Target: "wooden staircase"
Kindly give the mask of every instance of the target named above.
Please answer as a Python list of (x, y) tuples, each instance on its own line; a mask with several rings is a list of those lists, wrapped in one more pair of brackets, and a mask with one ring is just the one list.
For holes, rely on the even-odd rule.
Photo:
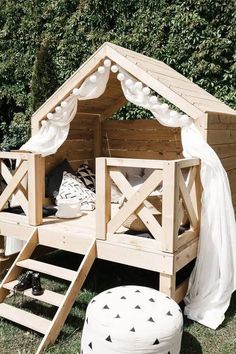
[[(72, 270), (41, 262), (31, 259), (30, 258), (35, 248), (39, 245), (37, 228), (34, 228), (27, 242), (3, 280), (0, 286), (0, 316), (4, 318), (43, 334), (43, 338), (37, 350), (36, 354), (42, 353), (47, 346), (54, 343), (61, 330), (75, 300), (96, 257), (96, 239), (92, 240), (90, 245), (77, 271)], [(24, 268), (69, 281), (70, 283), (67, 291), (64, 295), (45, 289), (43, 295), (39, 296), (32, 295), (31, 288), (23, 292), (25, 296), (50, 304), (58, 308), (52, 320), (47, 319), (7, 304), (4, 301), (9, 293), (17, 282), (17, 278)]]

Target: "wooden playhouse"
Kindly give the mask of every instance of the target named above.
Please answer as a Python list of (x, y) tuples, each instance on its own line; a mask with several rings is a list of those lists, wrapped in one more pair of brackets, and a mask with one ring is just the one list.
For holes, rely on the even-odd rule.
[[(7, 185), (0, 197), (0, 232), (3, 243), (3, 235), (27, 241), (25, 245), (2, 282), (0, 290), (0, 316), (35, 330), (44, 336), (37, 353), (41, 353), (45, 347), (56, 340), (77, 295), (95, 259), (99, 258), (146, 269), (156, 271), (159, 277), (159, 289), (179, 302), (184, 298), (187, 289), (188, 279), (176, 286), (176, 273), (196, 258), (198, 244), (201, 189), (199, 176), (200, 162), (197, 158), (183, 159), (180, 129), (164, 127), (155, 120), (109, 120), (115, 112), (127, 103), (115, 74), (111, 72), (106, 89), (101, 97), (79, 103), (76, 115), (71, 123), (68, 137), (56, 153), (45, 158), (38, 154), (22, 151), (0, 152), (1, 174)], [(49, 99), (35, 113), (32, 118), (32, 134), (36, 134), (40, 128), (42, 120), (91, 74), (96, 70), (106, 58), (117, 64), (134, 77), (150, 88), (193, 119), (204, 138), (217, 152), (228, 174), (231, 186), (234, 207), (236, 207), (236, 112), (189, 80), (162, 62), (106, 42)], [(84, 213), (81, 217), (69, 220), (58, 219), (53, 216), (42, 218), (42, 205), (50, 205), (51, 201), (45, 197), (45, 176), (66, 157), (75, 171), (86, 160), (92, 168), (96, 168), (96, 210)], [(63, 296), (47, 289), (42, 296), (36, 298), (59, 308), (51, 321), (10, 306), (4, 302), (7, 295), (13, 288), (22, 269), (32, 269), (70, 282), (67, 293)], [(38, 244), (85, 255), (78, 271), (52, 266), (30, 258)], [(152, 173), (144, 180), (138, 190), (133, 188), (122, 169), (130, 167), (137, 169), (151, 169)], [(135, 214), (151, 237), (142, 237), (138, 234), (133, 235), (125, 225), (127, 218)], [(4, 207), (14, 193), (25, 215), (20, 215), (4, 211)], [(119, 189), (125, 198), (125, 202), (121, 207), (111, 204), (111, 180)], [(3, 161), (8, 158), (16, 159), (21, 162), (13, 175)], [(161, 185), (160, 195), (154, 195), (150, 207), (150, 195)], [(180, 226), (188, 220), (189, 227), (180, 232)], [(27, 175), (27, 188), (23, 185), (22, 180)], [(26, 291), (24, 295), (33, 297), (30, 291)]]

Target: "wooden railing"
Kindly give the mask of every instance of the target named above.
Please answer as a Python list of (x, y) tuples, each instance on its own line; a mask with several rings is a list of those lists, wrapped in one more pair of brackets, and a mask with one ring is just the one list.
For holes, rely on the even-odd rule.
[[(96, 175), (97, 183), (96, 187), (97, 201), (97, 238), (129, 243), (137, 246), (141, 246), (172, 253), (188, 242), (197, 237), (199, 233), (200, 205), (201, 189), (199, 174), (200, 159), (162, 160), (128, 159), (118, 158), (97, 158), (96, 169)], [(146, 227), (147, 231), (152, 235), (152, 239), (148, 239), (134, 236), (130, 236), (121, 229), (124, 223), (130, 216), (135, 214), (141, 220)], [(143, 181), (138, 190), (135, 191), (125, 176), (121, 171), (121, 167), (132, 167), (153, 169), (153, 171), (147, 179)], [(112, 180), (124, 196), (126, 202), (112, 215), (111, 203), (111, 182)], [(149, 208), (150, 202), (150, 197), (157, 188), (161, 191), (160, 195), (155, 197), (159, 199), (159, 209), (153, 214), (153, 208)], [(179, 235), (180, 226), (185, 223), (189, 223), (189, 227)]]
[[(5, 181), (6, 186), (1, 193), (0, 198), (0, 211), (4, 210), (8, 202), (12, 203), (14, 199), (14, 204), (21, 206), (25, 214), (28, 218), (28, 223), (31, 225), (38, 225), (42, 223), (42, 206), (43, 192), (42, 194), (44, 176), (43, 159), (40, 155), (32, 153), (18, 151), (16, 152), (0, 152), (0, 171), (1, 179)], [(12, 172), (3, 160), (10, 159), (16, 160), (16, 169)]]

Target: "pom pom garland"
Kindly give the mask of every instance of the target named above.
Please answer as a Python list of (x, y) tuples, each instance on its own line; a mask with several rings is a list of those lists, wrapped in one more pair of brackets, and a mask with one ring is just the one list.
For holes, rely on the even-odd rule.
[(138, 81), (137, 81), (134, 86), (136, 89), (140, 90), (144, 87), (143, 86), (142, 82)]
[(175, 118), (178, 116), (178, 112), (177, 112), (173, 110), (171, 111), (170, 112), (170, 117)]
[(66, 101), (62, 101), (61, 104), (62, 109), (63, 108), (67, 106), (68, 103)]
[(125, 77), (123, 73), (119, 73), (117, 76), (117, 78), (119, 81), (123, 81)]
[(118, 71), (119, 70), (117, 65), (112, 65), (111, 68), (111, 70), (113, 73), (117, 73)]
[(133, 85), (133, 81), (131, 79), (127, 79), (125, 82), (126, 87), (131, 88)]
[(143, 90), (142, 90), (145, 95), (149, 95), (150, 93), (150, 88), (148, 87), (144, 87)]
[(169, 109), (168, 105), (165, 103), (161, 105), (161, 108), (164, 113), (166, 113)]
[(47, 114), (47, 118), (50, 119), (54, 118), (53, 117), (53, 112), (52, 114), (51, 112)]
[(156, 104), (158, 101), (157, 97), (153, 95), (154, 96), (152, 96), (149, 98), (149, 102), (152, 104)]
[(106, 59), (105, 61), (104, 59), (104, 66), (106, 67), (110, 67), (111, 65), (111, 60), (110, 59)]
[(105, 68), (104, 66), (99, 66), (98, 69), (98, 71), (100, 74), (104, 74), (106, 69)]
[(62, 110), (63, 109), (59, 106), (58, 105), (55, 109), (56, 113), (60, 113)]
[(47, 125), (47, 121), (46, 120), (42, 120), (41, 123), (42, 127), (43, 126)]
[(92, 83), (94, 83), (98, 80), (97, 79), (96, 75), (91, 75), (90, 78), (89, 78)]
[(72, 91), (75, 96), (78, 96), (79, 94), (79, 89), (78, 88), (74, 88), (73, 91)]

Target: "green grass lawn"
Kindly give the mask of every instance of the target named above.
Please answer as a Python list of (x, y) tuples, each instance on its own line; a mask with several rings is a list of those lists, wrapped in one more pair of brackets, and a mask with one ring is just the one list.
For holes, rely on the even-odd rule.
[[(56, 354), (73, 354), (80, 353), (80, 341), (84, 318), (87, 305), (91, 298), (101, 291), (115, 286), (133, 284), (153, 287), (157, 289), (158, 283), (158, 277), (156, 273), (103, 261), (96, 260), (96, 261), (82, 290), (78, 296), (74, 305), (59, 337), (56, 343), (45, 351), (45, 353)], [(226, 314), (226, 319), (221, 327), (215, 331), (207, 328), (199, 324), (184, 318), (184, 330), (182, 342), (181, 354), (236, 354), (236, 293), (234, 293), (230, 306)], [(41, 337), (33, 332), (22, 327), (4, 320), (0, 318), (0, 354), (33, 354), (36, 350), (40, 342)], [(8, 303), (19, 306), (23, 309), (39, 314), (50, 319), (56, 309), (48, 305), (22, 296), (18, 294), (15, 298), (12, 296), (7, 299)], [(54, 252), (45, 260), (49, 263), (55, 264), (63, 266), (68, 265), (68, 258), (69, 260), (71, 269), (76, 269), (81, 260), (80, 256), (72, 257), (65, 252)], [(53, 280), (49, 277), (44, 276), (42, 279), (42, 286), (63, 294), (66, 291), (68, 283), (61, 281), (57, 281)]]

